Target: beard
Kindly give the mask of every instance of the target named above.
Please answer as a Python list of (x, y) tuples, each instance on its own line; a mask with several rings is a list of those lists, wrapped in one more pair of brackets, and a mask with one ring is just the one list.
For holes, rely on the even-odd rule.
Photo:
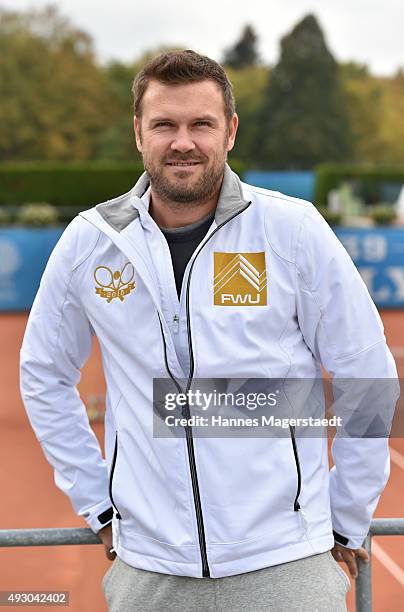
[[(152, 161), (144, 152), (143, 157), (144, 167), (148, 174), (150, 183), (157, 195), (171, 207), (175, 209), (184, 205), (195, 207), (203, 204), (218, 192), (223, 178), (225, 165), (227, 158), (227, 148), (220, 152), (220, 154), (216, 153), (210, 163), (206, 164), (207, 157), (194, 154), (183, 155), (179, 154), (165, 158), (160, 162)], [(167, 163), (185, 161), (198, 161), (203, 164), (201, 175), (196, 179), (186, 171), (182, 171), (178, 168), (179, 178), (167, 176)]]

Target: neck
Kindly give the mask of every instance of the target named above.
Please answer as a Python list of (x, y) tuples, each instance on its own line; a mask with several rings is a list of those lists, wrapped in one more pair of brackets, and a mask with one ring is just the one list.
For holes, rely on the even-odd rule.
[(221, 185), (220, 184), (214, 194), (205, 200), (193, 203), (183, 203), (172, 201), (168, 201), (162, 198), (153, 190), (153, 186), (151, 186), (149, 213), (158, 225), (168, 229), (181, 227), (195, 223), (212, 213), (216, 208), (219, 197)]

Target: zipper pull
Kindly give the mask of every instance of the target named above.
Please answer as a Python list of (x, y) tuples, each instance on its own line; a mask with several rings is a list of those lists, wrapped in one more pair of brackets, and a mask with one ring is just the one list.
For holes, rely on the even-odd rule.
[(176, 313), (173, 317), (173, 331), (174, 333), (178, 333), (179, 329), (179, 317)]

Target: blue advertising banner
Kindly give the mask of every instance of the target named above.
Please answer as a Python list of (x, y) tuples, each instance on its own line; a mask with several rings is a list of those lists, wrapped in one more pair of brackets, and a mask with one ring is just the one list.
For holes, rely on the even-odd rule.
[(313, 202), (315, 185), (315, 174), (311, 171), (251, 171), (244, 172), (243, 179), (246, 183), (271, 190), (280, 192), (287, 195), (311, 201)]
[(352, 258), (362, 277), (376, 305), (380, 307), (404, 307), (404, 228), (336, 228), (333, 229)]
[[(349, 253), (363, 278), (376, 305), (380, 307), (404, 307), (404, 228), (338, 228), (334, 231)], [(0, 228), (0, 311), (29, 310), (39, 286), (40, 279), (49, 257), (64, 228), (10, 228)]]
[(0, 228), (0, 311), (10, 311), (30, 309), (39, 285), (42, 274), (50, 255), (64, 228)]

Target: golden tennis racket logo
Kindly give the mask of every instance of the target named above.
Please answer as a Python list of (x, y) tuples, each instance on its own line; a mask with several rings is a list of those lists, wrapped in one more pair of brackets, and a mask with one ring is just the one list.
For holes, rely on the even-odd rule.
[(267, 281), (265, 259), (265, 252), (247, 253), (242, 253), (214, 252), (214, 304), (221, 306), (262, 306), (267, 304)]
[(135, 288), (134, 273), (134, 266), (128, 261), (121, 270), (112, 271), (108, 266), (98, 266), (94, 272), (94, 279), (96, 284), (95, 291), (101, 298), (105, 298), (109, 304), (114, 298), (116, 298), (123, 302), (125, 297)]

